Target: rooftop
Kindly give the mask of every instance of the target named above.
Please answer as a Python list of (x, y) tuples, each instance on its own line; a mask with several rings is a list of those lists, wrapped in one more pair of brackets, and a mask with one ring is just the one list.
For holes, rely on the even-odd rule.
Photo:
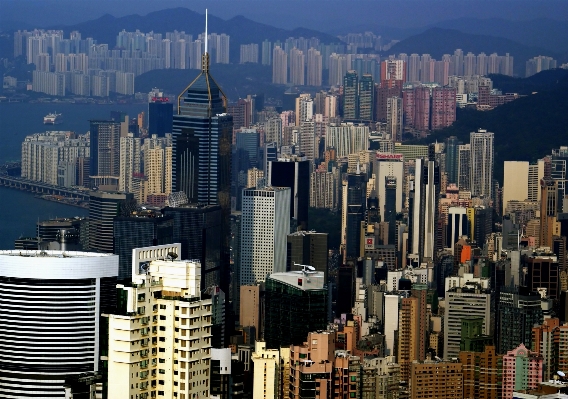
[(0, 256), (28, 257), (39, 258), (76, 258), (97, 257), (114, 256), (114, 254), (76, 251), (37, 250), (0, 250)]

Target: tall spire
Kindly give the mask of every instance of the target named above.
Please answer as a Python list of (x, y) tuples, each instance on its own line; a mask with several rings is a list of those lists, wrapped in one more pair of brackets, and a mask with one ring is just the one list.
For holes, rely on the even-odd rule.
[(202, 72), (207, 73), (209, 73), (209, 64), (208, 43), (208, 13), (206, 8), (205, 17), (205, 50), (203, 54), (202, 55)]

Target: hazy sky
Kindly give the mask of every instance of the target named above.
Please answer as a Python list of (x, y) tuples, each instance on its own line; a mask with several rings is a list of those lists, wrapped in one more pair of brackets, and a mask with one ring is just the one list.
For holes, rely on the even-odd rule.
[(439, 21), (463, 17), (500, 18), (515, 20), (523, 20), (546, 17), (562, 20), (568, 20), (568, 0), (366, 0), (96, 0), (0, 0), (0, 19), (21, 21), (34, 26), (48, 26), (56, 24), (71, 24), (97, 18), (106, 13), (118, 16), (133, 14), (144, 15), (152, 11), (166, 8), (186, 7), (202, 13), (206, 7), (212, 14), (227, 19), (240, 14), (257, 21), (284, 28), (309, 27), (324, 31), (330, 31), (362, 25), (372, 24), (405, 28), (422, 26)]

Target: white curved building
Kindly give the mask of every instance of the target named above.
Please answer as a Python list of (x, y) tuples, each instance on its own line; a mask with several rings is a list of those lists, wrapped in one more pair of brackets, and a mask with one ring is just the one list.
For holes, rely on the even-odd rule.
[(63, 386), (65, 377), (99, 370), (99, 319), (106, 296), (104, 292), (115, 287), (118, 270), (118, 255), (81, 252), (0, 250), (0, 398), (14, 399), (29, 398), (65, 398)]

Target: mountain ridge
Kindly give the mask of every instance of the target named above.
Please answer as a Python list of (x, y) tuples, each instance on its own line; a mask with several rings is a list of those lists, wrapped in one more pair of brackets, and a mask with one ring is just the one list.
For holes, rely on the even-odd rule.
[(465, 55), (469, 52), (477, 55), (483, 51), (488, 56), (494, 52), (501, 56), (507, 53), (514, 57), (514, 63), (515, 73), (519, 75), (524, 75), (526, 61), (531, 58), (540, 55), (546, 55), (551, 56), (559, 61), (563, 60), (563, 56), (541, 48), (526, 46), (517, 42), (504, 38), (485, 35), (477, 35), (465, 33), (457, 30), (433, 27), (422, 33), (412, 36), (397, 43), (389, 49), (388, 54), (394, 54), (405, 53), (409, 55), (413, 53), (424, 54), (429, 54), (434, 58), (440, 60), (443, 54), (452, 54), (457, 49), (462, 49)]

